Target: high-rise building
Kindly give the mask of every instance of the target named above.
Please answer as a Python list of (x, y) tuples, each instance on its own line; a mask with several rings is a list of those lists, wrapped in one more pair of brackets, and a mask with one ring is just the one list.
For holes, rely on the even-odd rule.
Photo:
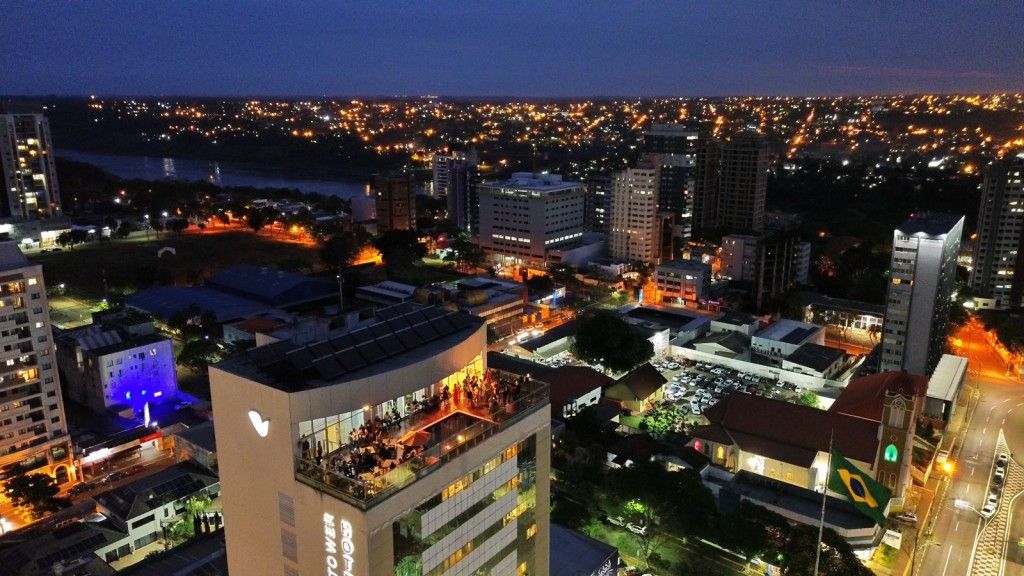
[(676, 224), (675, 237), (685, 242), (691, 238), (691, 222), (696, 184), (696, 173), (698, 150), (700, 146), (700, 133), (682, 124), (654, 124), (644, 134), (642, 149), (646, 160), (660, 167), (660, 179), (658, 205), (660, 211), (674, 213)]
[(733, 234), (723, 237), (721, 257), (722, 275), (747, 287), (753, 307), (759, 311), (764, 310), (774, 299), (792, 289), (801, 277), (801, 269), (805, 254), (809, 256), (809, 245), (799, 241), (796, 234), (788, 231), (777, 230), (756, 236), (751, 235)]
[(718, 142), (705, 133), (698, 141), (694, 192), (692, 205), (691, 228), (691, 239), (707, 239), (717, 229), (718, 179), (719, 156), (720, 152)]
[[(671, 243), (672, 232), (671, 221), (673, 214), (658, 211), (658, 198), (660, 179), (660, 166), (642, 163), (640, 167), (629, 168), (613, 173), (609, 230), (609, 250), (611, 258), (623, 261), (639, 261), (656, 264), (672, 258)], [(665, 234), (669, 237), (667, 254), (665, 250)]]
[(25, 219), (47, 218), (60, 215), (61, 201), (57, 181), (53, 149), (48, 121), (42, 114), (1, 114), (0, 119), (0, 182), (4, 186), (0, 193), (0, 218)]
[(1024, 306), (1024, 153), (1015, 157), (995, 162), (987, 168), (982, 186), (976, 241), (974, 245), (970, 283), (976, 303), (980, 308), (1003, 309), (1013, 307)]
[(546, 265), (548, 251), (572, 244), (580, 239), (585, 231), (584, 219), (585, 187), (582, 183), (563, 181), (561, 175), (529, 173), (515, 173), (507, 180), (481, 183), (478, 187), (480, 203), (480, 226), (479, 243), (489, 253), (509, 263)]
[(448, 217), (458, 229), (476, 233), (478, 226), (479, 203), (476, 190), (477, 168), (472, 158), (460, 153), (455, 153), (448, 155), (435, 155), (433, 162), (433, 184), (435, 195), (444, 195), (447, 201)]
[(414, 178), (411, 174), (402, 174), (387, 176), (374, 176), (372, 186), (376, 199), (376, 210), (377, 232), (382, 233), (392, 230), (416, 230), (416, 190)]
[(611, 181), (610, 176), (597, 176), (586, 180), (585, 215), (585, 226), (588, 231), (607, 234), (610, 215)]
[(336, 332), (307, 346), (279, 340), (213, 366), (210, 371), (224, 514), (228, 565), (231, 574), (329, 574), (362, 576), (466, 574), (549, 574), (550, 410), (546, 384), (488, 370), (485, 322), (466, 313), (403, 304), (382, 310), (366, 327)]
[(763, 135), (753, 132), (744, 132), (734, 136), (722, 145), (718, 164), (716, 226), (729, 232), (760, 232), (764, 229), (765, 217), (766, 188), (769, 162), (767, 143)]
[(3, 376), (0, 380), (0, 480), (9, 475), (15, 466), (31, 471), (36, 470), (52, 475), (62, 484), (72, 478), (72, 453), (67, 428), (55, 355), (42, 267), (27, 260), (13, 241), (0, 242), (0, 304), (0, 338), (5, 344), (0, 354)]
[(894, 231), (891, 272), (883, 331), (880, 372), (904, 370), (918, 374), (930, 374), (937, 364), (945, 348), (948, 326), (948, 317), (964, 220), (962, 215), (922, 212), (913, 215)]

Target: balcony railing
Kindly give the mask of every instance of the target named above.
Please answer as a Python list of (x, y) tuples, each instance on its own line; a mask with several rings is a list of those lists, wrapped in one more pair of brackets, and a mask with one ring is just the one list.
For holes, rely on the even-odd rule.
[[(549, 403), (549, 392), (547, 384), (534, 380), (523, 383), (518, 398), (493, 410), (488, 410), (479, 416), (474, 412), (474, 422), (450, 434), (387, 472), (368, 480), (348, 477), (301, 456), (295, 458), (296, 470), (296, 479), (316, 489), (329, 494), (364, 509), (370, 508), (434, 471), (487, 439)], [(453, 410), (449, 415), (459, 413)], [(432, 421), (440, 420), (435, 416)]]

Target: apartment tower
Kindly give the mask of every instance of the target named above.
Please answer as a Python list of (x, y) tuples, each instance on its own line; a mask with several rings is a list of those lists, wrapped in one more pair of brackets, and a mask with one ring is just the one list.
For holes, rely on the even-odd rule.
[(372, 187), (376, 196), (376, 210), (377, 232), (381, 234), (391, 230), (416, 230), (416, 191), (414, 177), (410, 174), (401, 174), (388, 176), (374, 176)]
[(68, 435), (43, 276), (42, 267), (27, 260), (13, 241), (0, 242), (0, 342), (0, 365), (3, 371), (0, 375), (0, 481), (10, 475), (16, 468), (50, 474), (63, 484), (73, 478), (71, 442)]
[(890, 284), (889, 284), (882, 340), (881, 372), (905, 370), (917, 374), (931, 374), (945, 349), (952, 292), (954, 284), (960, 243), (964, 220), (963, 215), (923, 212), (913, 215), (894, 231)]
[(976, 303), (980, 308), (1001, 309), (1024, 306), (1024, 183), (1024, 153), (1014, 157), (995, 162), (987, 168), (982, 186), (978, 220), (977, 236), (973, 249), (973, 258), (970, 284)]
[(53, 150), (48, 121), (42, 114), (1, 114), (0, 119), (0, 183), (4, 184), (0, 196), (0, 218), (27, 220), (52, 217), (59, 214), (61, 202), (57, 181)]

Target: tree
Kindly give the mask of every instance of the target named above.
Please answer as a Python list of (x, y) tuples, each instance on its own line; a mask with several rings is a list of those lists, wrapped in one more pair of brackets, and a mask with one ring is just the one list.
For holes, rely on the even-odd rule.
[(385, 262), (389, 265), (396, 265), (409, 264), (420, 260), (426, 253), (426, 247), (420, 243), (416, 232), (412, 230), (389, 230), (374, 240), (373, 244), (380, 252)]
[(660, 547), (664, 546), (667, 534), (686, 535), (706, 535), (717, 512), (713, 495), (703, 484), (698, 474), (692, 470), (670, 472), (655, 462), (643, 462), (633, 467), (610, 470), (605, 485), (606, 509), (618, 512), (628, 521), (648, 527), (645, 535), (636, 535), (642, 559), (649, 565)]
[(36, 473), (27, 474), (20, 469), (16, 474), (8, 479), (4, 486), (4, 491), (8, 498), (17, 506), (29, 506), (34, 517), (38, 518), (48, 513), (56, 512), (70, 505), (70, 501), (66, 498), (58, 497), (60, 489), (56, 479), (46, 474)]
[(654, 352), (652, 343), (635, 332), (630, 325), (614, 312), (608, 311), (600, 311), (581, 321), (572, 349), (574, 355), (591, 364), (601, 364), (606, 368), (616, 372), (628, 371), (651, 358)]
[(819, 400), (817, 394), (811, 391), (806, 391), (798, 396), (798, 403), (807, 406), (815, 408), (819, 407)]
[(176, 360), (178, 364), (186, 367), (198, 374), (202, 374), (206, 371), (210, 364), (218, 360), (221, 354), (221, 350), (214, 340), (206, 338), (201, 338), (187, 342), (183, 347), (179, 353)]
[[(194, 303), (190, 306), (175, 313), (167, 319), (167, 325), (171, 328), (178, 331), (182, 340), (186, 342), (211, 336), (220, 336), (220, 330), (214, 313), (203, 309)], [(197, 273), (201, 276), (201, 270)]]
[(263, 212), (257, 209), (252, 209), (247, 216), (247, 224), (254, 232), (258, 233), (267, 223), (267, 219)]
[(115, 235), (119, 238), (127, 238), (134, 229), (134, 227), (129, 221), (125, 220), (120, 223), (115, 232)]
[(579, 283), (575, 276), (576, 272), (575, 269), (570, 265), (562, 263), (552, 265), (548, 269), (548, 274), (555, 282), (565, 285)]
[(61, 233), (56, 237), (55, 242), (60, 246), (66, 248), (70, 248), (73, 246), (72, 237), (69, 231), (66, 231)]
[(178, 234), (182, 233), (188, 226), (189, 224), (187, 220), (183, 218), (173, 218), (167, 220), (166, 225), (167, 229), (174, 232)]
[(658, 404), (651, 410), (644, 414), (640, 422), (640, 428), (655, 437), (660, 437), (670, 432), (683, 432), (683, 425), (685, 421), (685, 414), (681, 408), (671, 403), (666, 402)]
[(526, 281), (526, 285), (531, 298), (550, 295), (553, 291), (555, 286), (554, 282), (548, 275), (534, 275)]
[(358, 253), (361, 247), (358, 243), (354, 234), (347, 232), (341, 232), (335, 234), (328, 239), (320, 249), (320, 256), (322, 261), (328, 266), (332, 268), (345, 267), (349, 266)]
[(478, 268), (485, 261), (485, 252), (479, 245), (466, 238), (458, 237), (450, 242), (449, 247), (452, 252), (446, 259), (455, 260), (461, 271), (468, 271)]
[(216, 218), (224, 225), (228, 225), (230, 222), (230, 217), (224, 212), (216, 212)]

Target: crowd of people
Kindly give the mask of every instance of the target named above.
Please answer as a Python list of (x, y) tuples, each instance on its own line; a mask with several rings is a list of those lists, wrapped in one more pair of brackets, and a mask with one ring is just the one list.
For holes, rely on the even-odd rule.
[(469, 410), (484, 411), (493, 414), (501, 409), (511, 413), (524, 385), (530, 381), (530, 376), (505, 375), (499, 376), (491, 370), (481, 376), (471, 374), (453, 385), (444, 384), (432, 395), (407, 404), (408, 412), (403, 417), (394, 408), (350, 431), (348, 443), (334, 450), (325, 451), (323, 441), (317, 440), (314, 447), (307, 438), (302, 441), (302, 458), (314, 462), (317, 467), (354, 480), (369, 481), (389, 472), (403, 463), (423, 453), (425, 441), (414, 434), (401, 434), (402, 426), (415, 417), (432, 418), (439, 411)]

